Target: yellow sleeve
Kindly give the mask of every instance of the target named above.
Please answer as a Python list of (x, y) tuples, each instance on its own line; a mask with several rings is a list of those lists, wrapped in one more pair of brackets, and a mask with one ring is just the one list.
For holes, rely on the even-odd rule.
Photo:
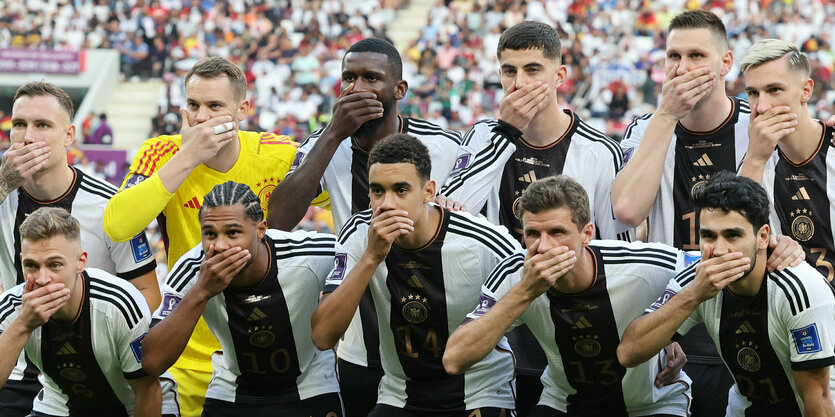
[(128, 241), (146, 228), (149, 223), (161, 213), (173, 195), (166, 190), (156, 172), (178, 152), (180, 143), (178, 136), (163, 136), (147, 140), (138, 151), (124, 180), (120, 190), (110, 200), (105, 210), (103, 221), (103, 227), (106, 234), (115, 242), (121, 242)]

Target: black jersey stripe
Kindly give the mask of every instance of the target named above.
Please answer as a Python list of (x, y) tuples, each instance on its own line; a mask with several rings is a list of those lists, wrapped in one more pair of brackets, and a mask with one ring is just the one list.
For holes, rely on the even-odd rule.
[(22, 297), (14, 295), (10, 295), (4, 299), (0, 305), (0, 323), (6, 320), (6, 318), (16, 310), (22, 303)]
[(656, 255), (663, 259), (668, 260), (674, 263), (677, 262), (678, 252), (652, 247), (645, 247), (635, 248), (623, 246), (612, 247), (592, 245), (599, 249), (604, 255), (617, 257), (630, 256), (631, 254), (652, 255)]
[(460, 214), (453, 212), (449, 212), (450, 226), (454, 226), (464, 231), (478, 231), (480, 235), (485, 237), (489, 240), (502, 247), (502, 252), (507, 256), (513, 253), (516, 249), (513, 241), (509, 234), (505, 233), (503, 234), (491, 227), (477, 222)]
[(92, 188), (100, 190), (106, 193), (112, 194), (111, 196), (117, 192), (118, 188), (111, 184), (105, 181), (95, 177), (86, 174), (82, 177), (81, 186), (86, 185)]
[(131, 327), (141, 319), (142, 314), (142, 310), (137, 302), (126, 289), (114, 284), (98, 278), (91, 277), (91, 295), (96, 294), (105, 299), (110, 299), (114, 304), (118, 303), (122, 303), (130, 314), (130, 316), (134, 323)]
[(334, 251), (299, 251), (297, 252), (275, 252), (275, 256), (277, 260), (292, 258), (299, 256), (309, 257), (314, 256), (332, 257), (335, 255)]
[(109, 200), (113, 195), (99, 189), (92, 188), (83, 182), (79, 184), (79, 189), (91, 194), (101, 197), (107, 200)]
[(583, 121), (580, 120), (574, 133), (581, 135), (584, 138), (591, 141), (600, 143), (604, 145), (608, 151), (612, 154), (615, 173), (619, 170), (623, 161), (623, 154), (618, 143), (604, 134), (592, 128)]
[[(454, 177), (444, 186), (438, 194), (443, 195), (448, 195), (462, 187), (468, 179), (493, 165), (498, 160), (500, 155), (511, 145), (511, 142), (498, 133), (494, 132), (489, 139), (490, 144), (488, 148), (480, 150), (477, 154), (472, 166), (465, 169), (461, 174)], [(495, 138), (502, 138), (498, 140), (492, 140)]]
[(787, 288), (787, 284), (785, 282), (781, 282), (781, 280), (777, 279), (776, 275), (770, 275), (769, 277), (773, 280), (778, 287), (783, 291), (786, 297), (789, 302), (792, 313), (792, 315), (797, 315), (798, 310), (795, 304), (795, 301), (792, 296), (791, 291)]
[(670, 270), (675, 270), (675, 266), (657, 260), (651, 259), (647, 259), (634, 258), (630, 259), (607, 260), (606, 264), (640, 264), (651, 265)]
[(447, 231), (452, 232), (460, 236), (470, 238), (475, 240), (481, 243), (495, 254), (498, 258), (503, 259), (508, 256), (513, 252), (511, 251), (506, 251), (499, 247), (495, 244), (496, 242), (485, 238), (477, 233), (467, 229), (460, 229), (453, 227), (451, 224)]
[(623, 260), (627, 261), (634, 260), (638, 261), (641, 260), (652, 260), (668, 266), (669, 268), (673, 268), (677, 265), (676, 259), (661, 255), (649, 253), (639, 253), (617, 252), (605, 252), (601, 250), (602, 255), (606, 256), (606, 261), (618, 261)]
[(636, 127), (639, 122), (639, 120), (646, 120), (648, 119), (653, 115), (650, 113), (643, 115), (639, 117), (634, 118), (633, 120), (628, 126), (625, 131), (624, 136), (624, 140), (628, 139), (631, 135), (633, 128)]
[(746, 100), (739, 99), (738, 101), (739, 105), (740, 112), (743, 113), (751, 113), (751, 110), (749, 104)]
[(104, 295), (97, 292), (91, 291), (90, 294), (91, 299), (97, 299), (102, 300), (111, 304), (115, 306), (121, 313), (126, 322), (126, 323), (129, 328), (133, 328), (138, 322), (133, 319), (123, 304), (117, 302), (112, 298)]
[(689, 284), (695, 277), (695, 271), (696, 267), (700, 262), (695, 262), (687, 267), (674, 278), (679, 284), (682, 288)]
[(343, 245), (350, 237), (358, 229), (361, 224), (369, 224), (371, 220), (373, 214), (371, 208), (353, 215), (343, 227), (342, 231), (339, 233), (338, 242)]
[(474, 136), (477, 126), (482, 125), (486, 125), (491, 131), (498, 123), (498, 121), (486, 119), (488, 120), (483, 120), (475, 123), (472, 128), (465, 133), (462, 141), (462, 145), (469, 145), (471, 141)]
[(795, 282), (801, 293), (803, 298), (802, 301), (805, 308), (810, 308), (810, 300), (804, 284), (802, 282), (798, 276), (788, 269), (784, 269), (781, 273), (788, 277)]
[(484, 284), (491, 292), (495, 293), (506, 277), (514, 273), (524, 266), (524, 254), (520, 253), (517, 253), (507, 258), (497, 265), (488, 277)]
[(183, 256), (177, 264), (174, 270), (171, 271), (165, 281), (167, 285), (179, 291), (190, 281), (191, 277), (193, 277), (204, 257), (204, 251), (201, 249), (197, 255), (190, 257)]
[(408, 118), (408, 128), (406, 132), (415, 134), (428, 136), (433, 135), (441, 136), (453, 141), (457, 145), (461, 145), (461, 137), (460, 133), (443, 128), (440, 126), (424, 120), (413, 118)]
[(336, 240), (335, 236), (331, 235), (324, 235), (320, 236), (312, 236), (301, 238), (294, 238), (290, 237), (286, 238), (271, 238), (273, 245), (276, 249), (283, 249), (287, 247), (284, 245), (295, 247), (327, 247), (328, 244), (332, 246), (335, 244)]

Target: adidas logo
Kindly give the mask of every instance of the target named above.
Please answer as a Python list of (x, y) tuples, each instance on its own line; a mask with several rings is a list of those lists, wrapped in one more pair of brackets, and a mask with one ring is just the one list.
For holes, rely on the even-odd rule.
[(584, 329), (589, 328), (594, 326), (583, 316), (570, 328), (575, 329)]
[(707, 155), (705, 152), (696, 162), (693, 163), (694, 166), (699, 166), (703, 167), (708, 166), (713, 166), (713, 163)]
[(263, 319), (267, 317), (267, 315), (260, 310), (260, 309), (256, 307), (247, 319), (247, 321), (257, 321)]
[(415, 288), (423, 288), (423, 286), (419, 279), (416, 275), (412, 275), (407, 281), (407, 283), (410, 287)]
[(810, 197), (808, 193), (805, 189), (805, 187), (801, 187), (795, 194), (795, 195), (791, 197), (791, 200), (810, 200)]
[(197, 197), (192, 197), (192, 199), (190, 200), (185, 204), (183, 206), (188, 208), (199, 209), (201, 208), (201, 205), (198, 200)]
[(518, 178), (519, 181), (528, 182), (526, 183), (531, 183), (537, 180), (536, 173), (532, 170), (525, 174), (523, 176)]
[(746, 320), (741, 324), (735, 332), (735, 334), (750, 333), (755, 333), (755, 330), (751, 324)]
[(69, 342), (67, 342), (58, 350), (56, 354), (59, 355), (68, 355), (77, 354), (77, 351), (71, 346)]

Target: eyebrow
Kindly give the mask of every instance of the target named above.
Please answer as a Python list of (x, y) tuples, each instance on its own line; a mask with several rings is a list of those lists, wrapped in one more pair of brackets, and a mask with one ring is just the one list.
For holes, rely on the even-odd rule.
[[(42, 123), (53, 124), (54, 122), (50, 120), (41, 118), (32, 121), (33, 124)], [(11, 119), (12, 124), (19, 122), (26, 122), (26, 120), (22, 118), (18, 117)]]

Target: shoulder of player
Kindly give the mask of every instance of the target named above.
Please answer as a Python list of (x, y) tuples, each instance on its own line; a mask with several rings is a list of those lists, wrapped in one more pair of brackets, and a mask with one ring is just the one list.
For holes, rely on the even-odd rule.
[(508, 256), (515, 252), (519, 247), (515, 240), (505, 227), (492, 224), (485, 219), (466, 212), (456, 212), (448, 211), (449, 222), (447, 229), (447, 236), (457, 236), (484, 247), (497, 255), (501, 258)]
[(124, 320), (128, 328), (133, 328), (142, 321), (143, 317), (149, 316), (148, 307), (142, 294), (131, 284), (104, 271), (93, 268), (89, 268), (85, 270), (90, 280), (90, 298), (91, 308), (101, 308), (108, 317), (116, 318), (109, 313), (115, 311), (119, 313), (118, 317)]
[(608, 265), (620, 264), (631, 265), (641, 264), (647, 266), (653, 266), (671, 270), (675, 270), (678, 263), (679, 250), (670, 246), (659, 243), (629, 242), (614, 240), (595, 240), (590, 243), (589, 246), (599, 251), (603, 258), (604, 263)]
[(640, 140), (642, 137), (647, 125), (648, 125), (653, 113), (647, 113), (640, 116), (634, 118), (627, 127), (624, 132), (623, 140), (632, 139)]
[(118, 191), (117, 187), (101, 179), (85, 173), (81, 169), (76, 169), (78, 173), (79, 188), (79, 192), (87, 194), (87, 195), (92, 198), (82, 199), (75, 198), (74, 204), (87, 202), (95, 204), (98, 203), (105, 203), (101, 208), (103, 210), (109, 200)]
[(365, 237), (365, 232), (370, 224), (373, 214), (372, 209), (367, 209), (351, 216), (348, 221), (347, 221), (338, 235), (338, 242), (343, 245), (350, 240), (356, 239), (358, 237)]
[(460, 133), (447, 129), (428, 121), (420, 119), (408, 117), (404, 117), (407, 121), (407, 128), (405, 133), (407, 133), (416, 137), (422, 141), (441, 140), (446, 142), (450, 142), (456, 146), (460, 145), (462, 141), (462, 137)]
[(780, 291), (771, 292), (779, 300), (787, 302), (793, 315), (797, 315), (807, 309), (826, 304), (835, 305), (835, 290), (818, 271), (804, 261), (800, 266), (787, 268), (782, 271), (776, 271), (768, 273), (767, 277)]
[(182, 139), (180, 135), (165, 135), (147, 139), (141, 146), (138, 152), (135, 154), (131, 168), (136, 174), (146, 177), (150, 177), (155, 172), (179, 151), (182, 144)]
[(476, 143), (483, 142), (485, 139), (490, 137), (493, 128), (498, 124), (498, 120), (488, 119), (485, 119), (475, 122), (471, 128), (462, 136), (462, 145), (469, 145)]
[(521, 278), (522, 270), (524, 266), (526, 252), (522, 251), (518, 251), (504, 259), (494, 267), (484, 284), (494, 295), (502, 285), (509, 280), (513, 284)]
[(309, 261), (311, 257), (322, 256), (332, 258), (335, 250), (336, 236), (330, 234), (311, 231), (296, 231), (290, 232), (274, 229), (268, 229), (267, 234), (270, 243), (278, 261), (290, 258)]
[(25, 284), (20, 284), (7, 290), (0, 295), (0, 323), (4, 322), (4, 321), (22, 305), (22, 295)]
[(740, 115), (746, 115), (746, 117), (749, 117), (751, 113), (751, 109), (749, 104), (747, 100), (737, 97), (731, 97), (731, 98), (737, 106), (738, 106)]
[(595, 156), (599, 158), (609, 158), (617, 162), (618, 169), (623, 159), (623, 152), (618, 142), (588, 124), (577, 116), (575, 116), (576, 120), (576, 127), (574, 133), (571, 138), (571, 146), (583, 146), (592, 151)]
[(205, 255), (203, 250), (202, 243), (198, 243), (197, 245), (182, 255), (174, 264), (165, 279), (165, 285), (171, 288), (178, 293), (184, 293), (189, 284), (196, 280), (199, 274), (199, 269)]

